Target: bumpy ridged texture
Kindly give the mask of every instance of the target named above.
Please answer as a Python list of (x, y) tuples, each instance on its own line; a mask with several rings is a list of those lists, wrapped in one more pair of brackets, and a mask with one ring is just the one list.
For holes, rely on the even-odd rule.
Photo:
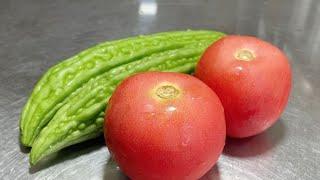
[(33, 164), (43, 157), (49, 154), (57, 151), (67, 146), (89, 139), (96, 137), (102, 133), (103, 118), (106, 103), (117, 85), (125, 78), (135, 73), (147, 71), (168, 71), (188, 73), (192, 71), (200, 55), (209, 44), (222, 37), (222, 33), (207, 31), (186, 31), (182, 32), (172, 32), (126, 39), (102, 44), (85, 51), (74, 57), (69, 59), (50, 69), (38, 83), (25, 107), (21, 120), (22, 142), (28, 145), (32, 145), (30, 157), (30, 162)]
[(41, 79), (37, 84), (23, 111), (20, 124), (21, 134), (21, 142), (26, 146), (31, 146), (42, 129), (52, 118), (58, 109), (62, 107), (68, 97), (91, 79), (109, 70), (114, 67), (148, 56), (154, 53), (160, 52), (171, 49), (180, 48), (188, 44), (197, 42), (197, 41), (206, 39), (211, 40), (222, 34), (210, 31), (181, 31), (179, 32), (169, 32), (146, 36), (140, 36), (117, 41), (103, 43), (87, 50), (51, 68)]

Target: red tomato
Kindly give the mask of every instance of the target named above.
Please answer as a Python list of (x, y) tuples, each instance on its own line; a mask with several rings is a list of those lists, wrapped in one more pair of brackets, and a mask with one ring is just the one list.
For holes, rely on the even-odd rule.
[(284, 109), (287, 103), (291, 87), (291, 70), (286, 56), (276, 47), (266, 42), (254, 37), (232, 35), (223, 38), (210, 46), (203, 55), (196, 68), (195, 75), (209, 86), (216, 92), (224, 106), (227, 130), (227, 135), (231, 137), (237, 137), (241, 138), (255, 135), (265, 130), (275, 123)]
[(157, 179), (166, 180), (196, 179), (202, 176), (214, 165), (222, 151), (225, 141), (225, 123), (223, 107), (220, 101), (216, 95), (209, 87), (199, 80), (192, 76), (178, 73), (149, 72), (136, 75), (127, 79), (118, 86), (110, 100), (109, 105), (106, 111), (105, 124), (105, 137), (107, 146), (121, 169), (132, 179), (147, 180)]

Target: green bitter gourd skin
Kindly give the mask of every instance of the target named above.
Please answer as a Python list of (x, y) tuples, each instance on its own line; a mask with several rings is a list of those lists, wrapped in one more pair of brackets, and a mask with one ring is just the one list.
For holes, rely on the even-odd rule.
[[(179, 32), (170, 32), (147, 36), (143, 36), (105, 43), (85, 51), (76, 56), (65, 61), (55, 66), (49, 70), (37, 84), (23, 111), (20, 127), (22, 132), (22, 143), (33, 147), (30, 156), (30, 164), (34, 164), (42, 158), (67, 146), (74, 144), (99, 136), (102, 132), (104, 110), (107, 102), (113, 91), (120, 82), (125, 78), (135, 73), (147, 71), (165, 71), (189, 73), (193, 71), (195, 65), (201, 54), (208, 45), (222, 37), (222, 33), (210, 31), (183, 31)], [(73, 74), (71, 79), (69, 73)]]
[(52, 118), (59, 109), (63, 107), (68, 100), (70, 98), (90, 80), (110, 70), (115, 67), (124, 65), (130, 62), (144, 58), (156, 53), (174, 49), (178, 49), (190, 44), (196, 43), (199, 41), (205, 40), (212, 42), (223, 35), (222, 33), (210, 31), (179, 31), (175, 32), (168, 32), (145, 36), (141, 36), (115, 41), (103, 43), (87, 50), (49, 69), (37, 84), (24, 108), (21, 118), (20, 124), (21, 134), (21, 142), (26, 146), (32, 146), (34, 141), (40, 132)]
[(103, 125), (103, 116), (102, 116), (107, 104), (109, 98), (116, 87), (122, 80), (136, 73), (147, 71), (166, 71), (186, 73), (192, 72), (198, 59), (207, 46), (212, 43), (212, 39), (208, 40), (203, 40), (181, 48), (173, 49), (153, 54), (136, 61), (114, 68), (91, 80), (72, 95), (63, 106), (58, 111), (53, 118), (41, 132), (33, 145), (30, 156), (30, 160), (31, 164), (35, 164), (43, 157), (59, 150), (65, 147), (97, 136), (102, 133)]

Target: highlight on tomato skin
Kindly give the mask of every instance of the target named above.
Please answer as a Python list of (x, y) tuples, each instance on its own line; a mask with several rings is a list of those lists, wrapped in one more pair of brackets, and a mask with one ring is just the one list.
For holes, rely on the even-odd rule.
[(148, 72), (129, 77), (118, 86), (111, 98), (106, 112), (104, 129), (106, 143), (109, 150), (122, 171), (132, 179), (146, 180), (161, 179), (198, 179), (202, 176), (215, 164), (223, 149), (225, 143), (226, 131), (223, 107), (218, 97), (209, 87), (199, 80), (192, 76), (178, 73), (160, 72)]
[(264, 131), (273, 125), (277, 121), (284, 110), (288, 100), (291, 88), (291, 69), (287, 58), (283, 52), (276, 47), (269, 43), (254, 37), (234, 35), (230, 35), (223, 38), (210, 46), (203, 54), (196, 68), (195, 76), (204, 82), (216, 92), (224, 106), (227, 130), (227, 135), (231, 137), (241, 138), (255, 135)]

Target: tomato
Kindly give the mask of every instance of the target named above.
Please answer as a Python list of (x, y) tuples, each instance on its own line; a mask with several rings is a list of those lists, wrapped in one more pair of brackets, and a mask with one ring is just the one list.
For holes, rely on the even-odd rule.
[(199, 80), (192, 76), (178, 73), (150, 72), (132, 76), (121, 83), (117, 88), (111, 98), (106, 112), (104, 128), (106, 143), (109, 150), (122, 171), (131, 178), (140, 180), (149, 179), (164, 179), (168, 180), (173, 179), (197, 179), (206, 173), (216, 162), (223, 149), (226, 135), (224, 113), (222, 105), (219, 99), (216, 95), (209, 87)]
[(227, 130), (227, 135), (231, 137), (235, 137), (239, 138), (252, 136), (262, 132), (274, 124), (282, 113), (287, 103), (291, 87), (291, 70), (286, 55), (276, 47), (266, 42), (254, 37), (230, 35), (221, 39), (209, 47), (202, 56), (196, 68), (195, 76), (202, 80), (216, 92), (224, 106)]

